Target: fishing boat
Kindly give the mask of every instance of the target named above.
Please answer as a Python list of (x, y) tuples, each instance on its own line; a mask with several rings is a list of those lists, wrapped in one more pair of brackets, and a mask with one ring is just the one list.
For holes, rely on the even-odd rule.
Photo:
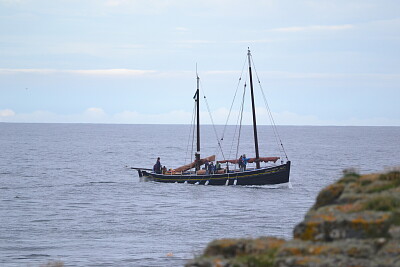
[[(158, 162), (152, 169), (146, 168), (132, 168), (138, 171), (139, 176), (152, 181), (166, 183), (182, 183), (206, 185), (236, 185), (249, 186), (272, 185), (285, 183), (289, 183), (289, 178), (291, 162), (289, 161), (285, 151), (286, 161), (284, 161), (279, 157), (260, 157), (259, 153), (255, 103), (254, 99), (254, 95), (252, 71), (252, 61), (250, 49), (248, 50), (246, 61), (248, 60), (248, 70), (250, 86), (253, 131), (255, 156), (250, 158), (246, 158), (247, 163), (253, 163), (256, 165), (252, 168), (245, 168), (242, 157), (234, 159), (223, 159), (216, 161), (216, 165), (225, 167), (210, 169), (208, 167), (210, 162), (214, 162), (216, 158), (215, 155), (203, 158), (200, 157), (201, 146), (200, 145), (200, 113), (199, 109), (200, 95), (199, 77), (197, 74), (197, 85), (196, 92), (193, 98), (195, 101), (195, 107), (196, 147), (195, 158), (193, 162), (174, 169), (163, 170)], [(236, 168), (236, 164), (241, 164), (241, 169)], [(269, 163), (269, 165), (261, 166), (261, 163)], [(278, 132), (274, 124), (275, 129), (274, 132)], [(284, 152), (282, 142), (280, 144)]]

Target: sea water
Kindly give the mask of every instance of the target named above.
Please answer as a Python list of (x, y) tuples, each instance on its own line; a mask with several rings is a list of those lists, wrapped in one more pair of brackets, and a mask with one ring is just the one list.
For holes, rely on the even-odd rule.
[[(209, 241), (220, 238), (230, 238), (272, 236), (288, 239), (292, 237), (293, 227), (300, 222), (322, 188), (338, 179), (345, 168), (353, 168), (362, 173), (382, 171), (400, 165), (400, 127), (316, 127), (278, 126), (279, 137), (275, 138), (270, 127), (259, 126), (260, 156), (280, 156), (286, 160), (285, 155), (280, 146), (281, 140), (292, 166), (289, 184), (277, 186), (246, 187), (234, 186), (213, 186), (141, 182), (136, 171), (125, 166), (151, 168), (159, 155), (162, 164), (169, 168), (181, 166), (193, 159), (193, 143), (189, 136), (193, 131), (189, 125), (118, 125), (84, 124), (18, 124), (0, 123), (0, 266), (37, 266), (52, 261), (61, 261), (67, 266), (182, 266), (188, 260), (201, 253)], [(224, 127), (203, 126), (201, 130), (202, 156), (216, 155), (220, 158), (233, 158), (243, 153), (250, 157), (254, 156), (253, 134), (251, 126), (243, 126), (240, 137), (240, 144), (230, 140), (238, 129), (233, 126), (227, 127), (224, 140), (220, 140)], [(224, 152), (219, 152), (218, 139)]]

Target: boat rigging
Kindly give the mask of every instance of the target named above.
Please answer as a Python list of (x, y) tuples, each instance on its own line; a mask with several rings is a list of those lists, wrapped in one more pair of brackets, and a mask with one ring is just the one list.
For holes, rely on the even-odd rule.
[[(259, 150), (254, 88), (253, 84), (252, 65), (252, 58), (250, 50), (248, 48), (247, 55), (251, 102), (255, 157), (251, 158), (237, 158), (243, 114), (244, 98), (246, 90), (246, 83), (244, 87), (240, 118), (240, 124), (238, 138), (238, 142), (235, 159), (225, 159), (222, 148), (221, 143), (224, 139), (226, 124), (221, 138), (217, 138), (218, 145), (224, 159), (216, 161), (216, 165), (226, 163), (226, 168), (215, 169), (209, 169), (209, 163), (215, 162), (215, 155), (207, 157), (202, 159), (200, 155), (201, 150), (200, 141), (200, 79), (196, 71), (196, 91), (193, 98), (195, 101), (195, 116), (192, 121), (196, 123), (196, 149), (194, 161), (183, 166), (168, 171), (152, 169), (153, 171), (143, 168), (136, 168), (140, 177), (144, 177), (150, 180), (158, 182), (175, 183), (184, 183), (210, 185), (262, 185), (286, 183), (289, 182), (289, 178), (291, 162), (288, 159), (280, 138), (267, 101), (257, 74), (257, 78), (272, 124), (275, 137), (279, 141), (284, 153), (286, 157), (286, 163), (282, 162), (278, 165), (261, 167), (261, 162), (271, 162), (276, 163), (281, 157), (260, 157)], [(240, 170), (236, 170), (236, 164), (243, 164), (243, 160), (249, 163), (255, 163), (256, 167), (252, 169), (240, 168)], [(231, 171), (228, 164), (235, 164), (235, 168)], [(210, 113), (207, 101), (204, 95), (205, 103)], [(227, 124), (232, 110), (233, 102), (228, 117)], [(233, 100), (235, 101), (237, 89)], [(206, 169), (201, 169), (204, 164)], [(213, 122), (212, 117), (210, 112), (211, 121)], [(193, 139), (194, 137), (194, 128), (193, 130)], [(216, 134), (214, 123), (213, 125)]]

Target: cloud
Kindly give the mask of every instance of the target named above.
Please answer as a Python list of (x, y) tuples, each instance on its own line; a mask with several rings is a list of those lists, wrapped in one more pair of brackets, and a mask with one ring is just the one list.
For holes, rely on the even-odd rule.
[(176, 26), (175, 31), (182, 33), (185, 33), (189, 31), (189, 29), (185, 27), (177, 27)]
[[(331, 80), (336, 82), (341, 81), (365, 81), (386, 82), (395, 83), (400, 82), (400, 74), (394, 73), (348, 73), (312, 72), (296, 72), (274, 71), (258, 71), (257, 74), (264, 80), (286, 80), (284, 81), (293, 80), (309, 80), (311, 79), (315, 81), (320, 80)], [(242, 73), (238, 70), (210, 70), (202, 72), (203, 76), (206, 75), (216, 75), (220, 76), (224, 75), (237, 76)]]
[[(309, 115), (303, 115), (288, 111), (284, 111), (282, 112), (272, 112), (272, 114), (275, 124), (280, 125), (329, 125), (332, 123), (330, 122), (319, 119), (317, 116)], [(272, 125), (267, 109), (263, 107), (256, 107), (257, 120), (257, 124), (262, 125)], [(214, 121), (216, 124), (220, 124), (225, 125), (229, 112), (229, 109), (222, 108), (213, 112)], [(252, 125), (252, 113), (249, 111), (243, 111), (242, 125)], [(230, 118), (228, 122), (229, 125), (235, 125), (239, 120), (239, 111), (235, 110), (231, 112)]]
[[(335, 125), (335, 123), (330, 122), (325, 120), (325, 121), (318, 118), (317, 116), (313, 115), (308, 115), (298, 114), (293, 112), (287, 111), (277, 113), (273, 112), (273, 117), (276, 124), (281, 125), (316, 125), (314, 126), (321, 125)], [(263, 112), (265, 117), (267, 114), (266, 110), (264, 108)]]
[(202, 73), (205, 75), (240, 75), (240, 71), (236, 70), (214, 70), (212, 71), (206, 71)]
[[(190, 124), (192, 120), (192, 113), (184, 110), (173, 110), (165, 113), (149, 114), (132, 111), (127, 110), (113, 114), (108, 114), (101, 108), (95, 107), (91, 107), (78, 114), (70, 114), (64, 115), (46, 111), (35, 111), (31, 113), (17, 113), (10, 109), (0, 110), (0, 122), (44, 123), (95, 123), (118, 124)], [(305, 125), (324, 126), (328, 125), (345, 126), (400, 126), (400, 119), (389, 118), (385, 117), (358, 118), (354, 117), (342, 120), (326, 120), (314, 115), (300, 114), (290, 111), (272, 112), (274, 120), (277, 125)], [(228, 108), (220, 108), (212, 111), (213, 122), (218, 125), (225, 125), (229, 112)], [(260, 125), (271, 125), (269, 119), (267, 110), (259, 106), (256, 110), (258, 116), (256, 121)], [(252, 125), (252, 114), (247, 110), (243, 115), (242, 125)], [(234, 125), (238, 122), (239, 114), (238, 110), (233, 110), (230, 116), (229, 125)], [(210, 116), (208, 112), (200, 112), (202, 124), (211, 124)]]
[[(0, 122), (7, 122), (30, 123), (100, 123), (104, 122), (107, 123), (107, 116), (101, 109), (95, 108), (90, 108), (80, 114), (72, 114), (66, 115), (58, 114), (51, 112), (47, 111), (39, 110), (29, 113), (18, 113), (11, 110), (2, 110), (0, 113)], [(2, 116), (7, 115), (9, 116)]]
[[(205, 10), (209, 16), (209, 14), (217, 14), (220, 16), (222, 11), (225, 15), (233, 13), (237, 14), (243, 11), (243, 8), (248, 7), (254, 8), (255, 10), (260, 9), (264, 9), (273, 5), (274, 0), (267, 0), (261, 1), (251, 0), (251, 4), (240, 0), (204, 0), (193, 3), (191, 1), (179, 0), (145, 0), (147, 1), (139, 0), (108, 0), (102, 1), (102, 5), (107, 9), (112, 9), (107, 12), (117, 12), (147, 14), (158, 14), (167, 12), (174, 9), (179, 10), (183, 10), (188, 14), (194, 14), (199, 13), (204, 14)], [(194, 5), (195, 9), (192, 9)]]
[[(8, 109), (0, 110), (0, 122), (40, 123), (94, 123), (139, 124), (190, 124), (192, 113), (181, 110), (176, 110), (160, 114), (147, 114), (134, 111), (125, 111), (113, 114), (106, 113), (102, 108), (96, 107), (91, 107), (78, 114), (59, 114), (47, 111), (40, 110), (29, 113), (17, 113)], [(202, 116), (206, 116), (206, 114), (202, 114)]]
[(346, 24), (344, 25), (320, 25), (304, 26), (300, 26), (288, 27), (271, 29), (270, 31), (279, 32), (301, 32), (320, 31), (332, 31), (347, 30), (355, 28), (355, 26), (351, 24)]
[[(132, 77), (136, 78), (159, 79), (184, 78), (193, 76), (193, 70), (178, 70), (170, 71), (148, 70), (126, 69), (100, 69), (78, 70), (43, 69), (4, 69), (0, 69), (0, 75), (61, 75), (73, 75), (91, 77), (95, 79), (98, 77), (109, 77), (113, 79), (119, 79)], [(357, 81), (358, 84), (368, 82), (391, 84), (398, 83), (400, 82), (400, 74), (394, 73), (336, 73), (322, 72), (318, 73), (314, 72), (296, 72), (274, 71), (259, 71), (258, 74), (263, 80), (282, 80), (286, 81), (293, 80), (331, 81), (336, 83), (341, 82)], [(200, 73), (205, 80), (213, 80), (216, 76), (220, 78), (226, 76), (233, 76), (237, 77), (241, 74), (241, 70), (205, 70)]]
[(242, 40), (232, 41), (232, 43), (242, 43), (246, 44), (263, 43), (271, 43), (279, 41), (282, 41), (282, 39), (274, 39), (270, 38), (272, 39), (260, 39), (246, 40)]
[(167, 11), (171, 8), (183, 6), (184, 7), (190, 5), (186, 1), (174, 0), (161, 1), (159, 0), (148, 0), (144, 1), (140, 0), (107, 0), (103, 1), (103, 5), (108, 13), (114, 13), (112, 12), (131, 14), (153, 14), (151, 15), (163, 13)]
[(106, 116), (106, 114), (103, 109), (99, 108), (92, 107), (85, 110), (84, 115), (85, 116), (93, 118), (101, 118), (105, 116)]
[(215, 43), (215, 41), (209, 40), (202, 40), (198, 39), (200, 40), (185, 40), (175, 41), (174, 43), (186, 45), (201, 44), (208, 44)]
[(3, 117), (10, 117), (15, 115), (15, 112), (13, 110), (9, 109), (3, 109), (5, 110), (0, 110), (0, 118)]
[(101, 70), (70, 70), (65, 72), (70, 73), (88, 75), (115, 75), (134, 76), (141, 76), (158, 73), (156, 71), (152, 70), (142, 70), (122, 69), (105, 69)]
[(108, 6), (114, 7), (123, 5), (124, 4), (128, 1), (125, 0), (109, 0), (105, 2), (105, 5)]
[(368, 78), (378, 80), (400, 80), (400, 74), (384, 73), (325, 73), (303, 72), (305, 73), (299, 72), (290, 72), (268, 71), (261, 71), (260, 74), (261, 74), (275, 78), (290, 79), (366, 79)]
[(183, 110), (176, 110), (165, 113), (159, 114), (145, 114), (137, 112), (128, 111), (124, 111), (120, 113), (113, 114), (113, 120), (118, 123), (124, 123), (147, 124), (190, 124), (191, 119), (193, 115), (191, 113)]
[(0, 116), (0, 122), (12, 122), (33, 123), (41, 123), (70, 122), (74, 122), (72, 121), (66, 121), (61, 117), (64, 117), (57, 114), (51, 112), (45, 111), (36, 111), (29, 113), (19, 113), (12, 111), (11, 113), (7, 112), (12, 116)]
[(154, 70), (145, 70), (123, 69), (103, 69), (81, 70), (71, 70), (49, 69), (0, 69), (0, 75), (14, 74), (18, 74), (22, 73), (27, 74), (67, 74), (90, 75), (97, 75), (106, 76), (104, 75), (115, 76), (121, 75), (126, 76), (142, 76), (154, 74), (158, 72)]
[(0, 0), (0, 4), (11, 5), (15, 5), (20, 4), (24, 2), (24, 0)]
[[(4, 69), (0, 69), (0, 75), (32, 74), (39, 75), (55, 75), (60, 74), (71, 75), (90, 76), (95, 77), (99, 76), (104, 77), (113, 77), (117, 78), (126, 77), (134, 77), (157, 78), (163, 79), (170, 78), (175, 78), (193, 76), (193, 70), (186, 71), (182, 70), (169, 71), (149, 70), (125, 69), (102, 69), (80, 70), (41, 69)], [(263, 77), (264, 80), (297, 80), (302, 79), (325, 80), (331, 80), (336, 82), (343, 81), (349, 81), (388, 82), (393, 83), (400, 82), (400, 74), (394, 73), (334, 73), (298, 72), (271, 71), (259, 71), (258, 75)], [(202, 76), (238, 76), (241, 72), (238, 70), (202, 70)]]
[(3, 68), (1, 69), (0, 70), (0, 74), (3, 75), (16, 74), (20, 73), (24, 73), (29, 74), (29, 73), (38, 74), (44, 74), (57, 73), (57, 70), (51, 69), (7, 69)]

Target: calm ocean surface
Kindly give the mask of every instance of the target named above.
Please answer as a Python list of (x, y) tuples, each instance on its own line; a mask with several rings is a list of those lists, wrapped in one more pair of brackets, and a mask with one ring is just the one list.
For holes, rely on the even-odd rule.
[[(211, 240), (226, 237), (256, 237), (264, 235), (291, 238), (293, 226), (300, 222), (321, 189), (339, 178), (343, 169), (353, 167), (364, 173), (381, 171), (386, 168), (400, 165), (400, 127), (299, 127), (283, 126), (278, 128), (292, 166), (290, 184), (272, 187), (201, 186), (178, 184), (162, 184), (151, 182), (140, 182), (136, 171), (128, 169), (124, 166), (152, 167), (157, 156), (161, 157), (162, 164), (168, 167), (177, 167), (184, 164), (187, 153), (189, 126), (181, 125), (106, 125), (84, 124), (18, 124), (0, 123), (0, 266), (36, 266), (57, 260), (62, 261), (67, 266), (182, 266), (187, 260), (200, 253)], [(260, 155), (265, 156), (280, 155), (273, 138), (268, 138), (271, 131), (268, 126), (260, 126)], [(202, 131), (202, 156), (216, 154), (216, 140), (212, 126), (203, 126)], [(242, 134), (242, 143), (240, 153), (253, 154), (252, 129), (246, 125)], [(231, 145), (230, 140), (224, 146), (228, 156)]]

